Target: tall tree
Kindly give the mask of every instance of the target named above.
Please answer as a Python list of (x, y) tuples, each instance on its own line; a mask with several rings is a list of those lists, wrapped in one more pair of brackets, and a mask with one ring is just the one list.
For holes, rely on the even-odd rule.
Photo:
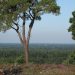
[(74, 39), (75, 41), (75, 11), (73, 11), (72, 14), (73, 18), (72, 16), (69, 21), (71, 24), (71, 25), (68, 30), (68, 31), (72, 33), (72, 39)]
[[(57, 15), (57, 13), (58, 15), (60, 11), (60, 7), (57, 5), (56, 0), (0, 0), (0, 31), (5, 31), (11, 29), (11, 28), (14, 29), (17, 33), (24, 48), (25, 54), (25, 60), (26, 64), (28, 64), (29, 56), (29, 43), (31, 32), (32, 29), (34, 24), (35, 20), (41, 20), (41, 15), (43, 15), (45, 13), (52, 13)], [(30, 20), (29, 26), (28, 35), (26, 35), (26, 21), (29, 20)], [(22, 25), (20, 25), (19, 21), (21, 20), (22, 21)]]

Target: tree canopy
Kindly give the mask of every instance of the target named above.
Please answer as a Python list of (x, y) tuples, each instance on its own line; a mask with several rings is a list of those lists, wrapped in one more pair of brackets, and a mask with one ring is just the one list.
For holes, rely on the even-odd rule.
[(21, 18), (21, 20), (23, 16), (22, 13), (25, 12), (25, 18), (28, 20), (33, 18), (35, 14), (35, 19), (38, 20), (42, 19), (41, 18), (41, 15), (45, 13), (52, 13), (59, 14), (60, 7), (58, 6), (57, 5), (56, 0), (0, 0), (0, 31), (2, 31), (12, 28), (10, 27), (14, 25), (13, 22), (14, 21), (15, 21), (17, 22), (18, 18)]
[(72, 32), (72, 39), (74, 39), (75, 41), (75, 11), (73, 11), (72, 14), (73, 18), (72, 16), (69, 21), (71, 24), (71, 25), (68, 30), (70, 32)]

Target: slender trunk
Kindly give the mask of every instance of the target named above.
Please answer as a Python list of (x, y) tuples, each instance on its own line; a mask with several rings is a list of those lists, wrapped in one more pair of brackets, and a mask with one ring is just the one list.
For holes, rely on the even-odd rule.
[(34, 21), (35, 17), (31, 22), (29, 26), (29, 29), (27, 38), (25, 42), (25, 57), (26, 63), (28, 66), (29, 62), (29, 44), (31, 33), (32, 28), (34, 23)]
[(23, 23), (22, 28), (23, 32), (22, 30), (22, 36), (20, 32), (19, 33), (19, 28), (17, 24), (17, 29), (13, 28), (14, 29), (15, 29), (18, 34), (20, 40), (24, 48), (24, 51), (25, 55), (24, 53), (25, 57), (24, 55), (25, 64), (28, 65), (29, 63), (29, 44), (31, 32), (34, 22), (35, 18), (35, 15), (31, 21), (30, 25), (29, 26), (28, 36), (26, 38), (25, 31), (25, 13), (23, 13)]
[(29, 40), (30, 40), (31, 28), (30, 28), (28, 32), (28, 36), (26, 41), (25, 42), (24, 46), (25, 52), (25, 60), (27, 66), (29, 63)]
[(29, 49), (27, 45), (27, 43), (25, 43), (24, 46), (25, 58), (25, 64), (28, 65), (29, 63)]
[(27, 66), (29, 63), (29, 51), (28, 44), (25, 33), (25, 13), (23, 13), (24, 18), (23, 19), (23, 24), (22, 28), (23, 30), (22, 34), (23, 40), (24, 51), (25, 55), (24, 53), (25, 57), (24, 55), (25, 63)]
[(27, 41), (25, 35), (25, 25), (23, 25), (23, 41), (24, 45), (23, 43), (24, 50), (24, 54), (25, 52), (24, 57), (26, 65), (28, 65), (28, 54)]
[(21, 42), (22, 46), (23, 45), (23, 41), (21, 35), (19, 31), (17, 31), (17, 33)]
[(29, 28), (27, 40), (27, 46), (29, 49), (29, 44), (31, 32), (32, 28)]
[(24, 35), (23, 36), (23, 41), (21, 35), (19, 32), (17, 32), (20, 40), (23, 46), (24, 50), (24, 56), (25, 64), (28, 65), (29, 61), (28, 63), (29, 59), (28, 60), (29, 57), (29, 52), (28, 41), (26, 41), (26, 39)]

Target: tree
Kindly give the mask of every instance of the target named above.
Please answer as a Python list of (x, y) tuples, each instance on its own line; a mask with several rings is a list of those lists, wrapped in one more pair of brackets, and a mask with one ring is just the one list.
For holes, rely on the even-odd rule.
[(72, 52), (71, 52), (66, 60), (64, 60), (63, 64), (75, 64), (75, 51), (74, 51)]
[(72, 32), (72, 39), (74, 39), (75, 41), (75, 11), (73, 11), (72, 14), (73, 18), (72, 16), (69, 21), (71, 24), (71, 25), (68, 30), (70, 32)]
[[(5, 31), (11, 29), (11, 28), (15, 30), (17, 33), (22, 44), (24, 48), (25, 54), (25, 60), (26, 64), (28, 64), (29, 54), (28, 56), (29, 52), (29, 43), (31, 32), (32, 29), (34, 24), (35, 20), (41, 20), (41, 15), (43, 15), (45, 13), (52, 13), (56, 14), (56, 15), (60, 13), (60, 7), (57, 5), (56, 0), (0, 0), (0, 31)], [(29, 26), (28, 35), (26, 35), (26, 21), (29, 20), (30, 20)], [(22, 25), (20, 25), (19, 21), (21, 20), (22, 21)]]

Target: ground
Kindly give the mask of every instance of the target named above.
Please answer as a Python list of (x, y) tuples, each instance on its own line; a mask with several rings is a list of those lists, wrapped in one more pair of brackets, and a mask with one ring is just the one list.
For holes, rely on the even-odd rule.
[[(25, 66), (24, 64), (18, 66), (22, 68), (22, 71), (20, 75), (75, 75), (75, 65), (66, 65), (58, 64), (60, 65), (50, 64), (32, 64), (34, 65), (30, 64), (29, 66)], [(2, 69), (5, 65), (0, 65), (0, 70), (2, 70)], [(9, 68), (13, 65), (7, 65)], [(19, 75), (19, 74), (18, 73), (18, 75)]]

